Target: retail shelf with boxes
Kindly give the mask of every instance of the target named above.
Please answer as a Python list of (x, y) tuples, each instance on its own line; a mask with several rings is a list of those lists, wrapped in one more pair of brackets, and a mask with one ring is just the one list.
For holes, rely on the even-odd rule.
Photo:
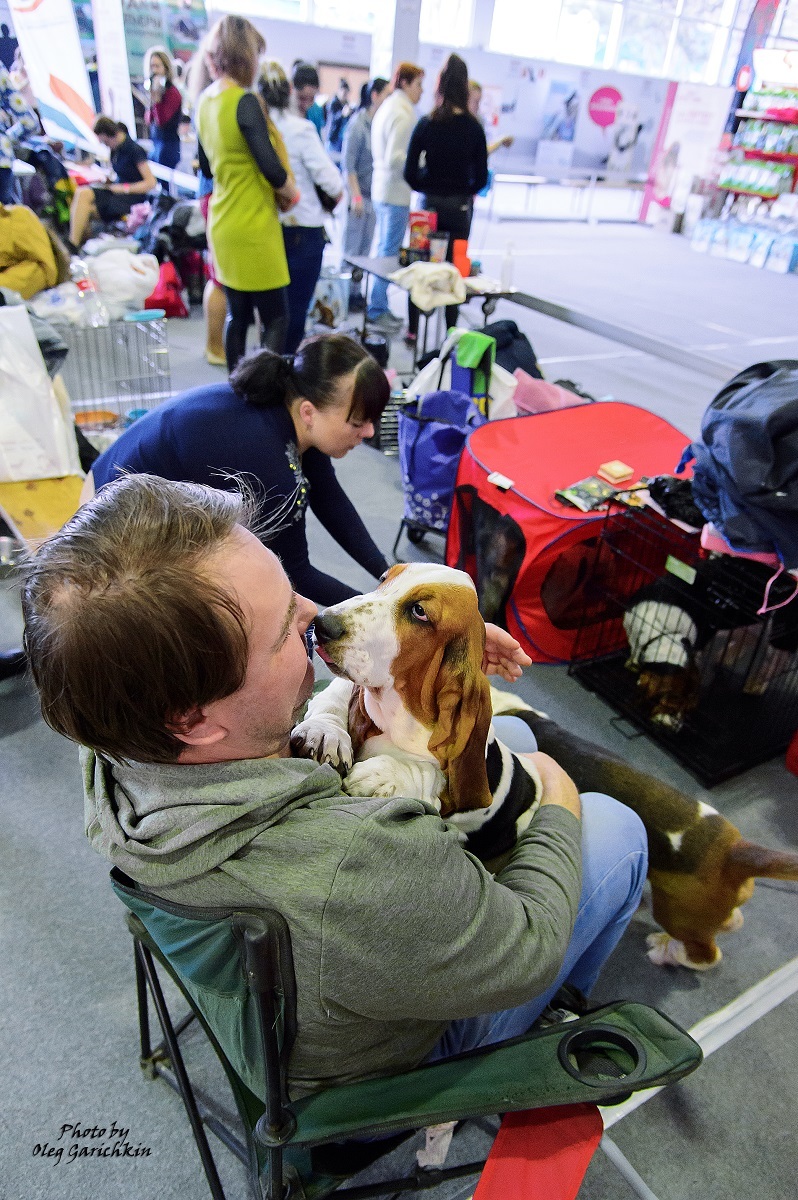
[(743, 106), (736, 114), (739, 119), (730, 156), (719, 177), (718, 189), (727, 194), (720, 217), (700, 220), (695, 227), (691, 241), (692, 249), (784, 274), (798, 273), (798, 88), (764, 86), (747, 94)]
[(764, 88), (747, 94), (743, 108), (736, 112), (739, 122), (734, 138), (732, 155), (719, 182), (722, 189), (745, 195), (757, 195), (766, 200), (773, 199), (784, 192), (795, 190), (798, 167), (798, 89), (780, 88)]

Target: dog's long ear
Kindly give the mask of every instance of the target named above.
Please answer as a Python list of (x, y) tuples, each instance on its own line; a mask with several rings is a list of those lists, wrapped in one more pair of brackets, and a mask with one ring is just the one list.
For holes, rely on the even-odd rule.
[(466, 631), (452, 639), (443, 650), (435, 679), (437, 716), (428, 747), (435, 754), (447, 779), (447, 789), (441, 800), (441, 814), (446, 817), (450, 812), (489, 807), (492, 802), (487, 776), (485, 752), (492, 714), (489, 683), (482, 671), (485, 638), (483, 621), (478, 616)]
[(354, 686), (349, 702), (347, 727), (352, 743), (353, 756), (356, 758), (368, 737), (381, 732), (366, 712), (365, 707), (364, 689), (359, 686)]

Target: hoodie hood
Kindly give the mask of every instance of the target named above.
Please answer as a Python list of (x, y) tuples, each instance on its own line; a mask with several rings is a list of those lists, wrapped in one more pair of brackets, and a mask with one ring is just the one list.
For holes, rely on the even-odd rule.
[(340, 778), (334, 768), (303, 759), (253, 759), (198, 765), (113, 763), (84, 747), (81, 752), (84, 785), (86, 834), (95, 850), (143, 886), (157, 889), (202, 875), (230, 859), (264, 830), (282, 820), (293, 809), (341, 795)]

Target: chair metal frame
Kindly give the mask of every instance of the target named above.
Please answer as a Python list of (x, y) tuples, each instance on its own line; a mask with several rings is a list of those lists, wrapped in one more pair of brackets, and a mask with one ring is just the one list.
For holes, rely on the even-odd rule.
[[(115, 893), (128, 907), (127, 923), (134, 941), (141, 1066), (148, 1078), (162, 1077), (182, 1097), (213, 1200), (226, 1198), (205, 1130), (209, 1129), (246, 1167), (259, 1200), (318, 1200), (332, 1193), (347, 1200), (433, 1188), (446, 1180), (479, 1174), (486, 1160), (440, 1168), (415, 1168), (411, 1175), (343, 1189), (345, 1180), (384, 1156), (418, 1129), (440, 1122), (568, 1103), (618, 1103), (636, 1089), (677, 1080), (701, 1062), (701, 1049), (686, 1033), (657, 1010), (634, 1004), (603, 1010), (573, 1022), (378, 1081), (380, 1092), (405, 1084), (404, 1099), (370, 1126), (367, 1119), (331, 1131), (324, 1100), (367, 1105), (376, 1081), (337, 1087), (293, 1103), (288, 1096), (288, 1062), (296, 1031), (296, 988), (289, 928), (283, 916), (272, 909), (201, 909), (173, 904), (146, 892), (115, 867), (110, 874)], [(228, 922), (239, 949), (247, 986), (257, 1005), (259, 1038), (266, 1083), (264, 1098), (256, 1096), (238, 1074), (181, 977), (135, 911), (137, 902), (189, 921)], [(180, 1035), (196, 1018), (225, 1070), (246, 1137), (243, 1142), (194, 1091), (179, 1044)], [(452, 1068), (461, 1058), (469, 1079), (503, 1053), (522, 1052), (533, 1044), (544, 1055), (545, 1077), (530, 1090), (528, 1063), (519, 1070), (526, 1093), (518, 1094), (519, 1079), (502, 1084), (501, 1104), (494, 1095), (489, 1102), (475, 1087), (473, 1100), (464, 1106), (448, 1097)], [(614, 1075), (583, 1073), (573, 1065), (571, 1050), (584, 1046), (628, 1064)], [(169, 1012), (158, 971), (166, 971), (189, 1005), (189, 1013), (176, 1023)], [(621, 1016), (625, 1007), (653, 1015), (662, 1027), (639, 1036), (634, 1017), (626, 1024)], [(407, 1084), (422, 1084), (418, 1113), (408, 1110)], [(150, 1026), (150, 999), (164, 1038), (154, 1046)], [(307, 1116), (322, 1101), (315, 1128)]]

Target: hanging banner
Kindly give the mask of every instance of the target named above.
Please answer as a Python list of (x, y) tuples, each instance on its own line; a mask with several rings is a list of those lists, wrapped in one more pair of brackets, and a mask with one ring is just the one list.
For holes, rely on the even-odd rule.
[(15, 30), (32, 90), (47, 133), (56, 138), (72, 139), (76, 137), (94, 147), (100, 146), (92, 130), (96, 116), (71, 0), (11, 0), (10, 6)]
[(125, 39), (122, 0), (92, 0), (93, 32), (103, 114), (125, 123), (132, 138), (136, 136), (136, 127)]
[(173, 59), (186, 62), (192, 57), (207, 29), (208, 23), (204, 0), (121, 0), (130, 77), (135, 83), (142, 82), (144, 58), (148, 50), (156, 46), (165, 48)]
[[(469, 47), (468, 55), (469, 75), (486, 89), (492, 87), (498, 94), (498, 112), (490, 125), (489, 142), (507, 136), (514, 138), (512, 146), (500, 149), (491, 164), (495, 171), (510, 174), (541, 174), (554, 179), (606, 173), (617, 179), (644, 180), (668, 85), (668, 81), (572, 65), (515, 58)], [(427, 112), (432, 105), (435, 80), (449, 52), (448, 48), (421, 43), (417, 61), (426, 71), (419, 113)]]
[(651, 204), (683, 213), (694, 177), (705, 178), (712, 174), (718, 147), (731, 100), (732, 89), (685, 83), (671, 83), (657, 136), (640, 214), (640, 221), (648, 220)]

